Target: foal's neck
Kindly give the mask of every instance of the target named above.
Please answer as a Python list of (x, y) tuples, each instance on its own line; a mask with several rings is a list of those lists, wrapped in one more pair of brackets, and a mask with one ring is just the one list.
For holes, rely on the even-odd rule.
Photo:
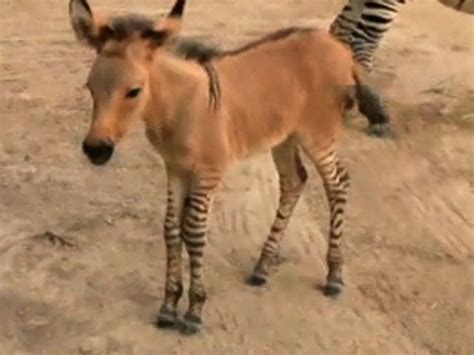
[(207, 99), (207, 78), (204, 70), (198, 63), (191, 61), (187, 61), (169, 54), (164, 53), (158, 55), (153, 64), (150, 70), (150, 101), (148, 106), (152, 111), (150, 117), (146, 117), (146, 120), (158, 120), (163, 124), (169, 124), (195, 111), (199, 107), (192, 107), (206, 101)]

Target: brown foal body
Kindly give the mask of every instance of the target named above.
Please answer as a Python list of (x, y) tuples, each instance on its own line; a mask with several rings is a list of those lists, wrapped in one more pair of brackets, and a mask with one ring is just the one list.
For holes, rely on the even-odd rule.
[(198, 43), (187, 43), (191, 49), (184, 50), (186, 42), (177, 37), (185, 2), (178, 0), (168, 16), (158, 23), (136, 15), (108, 19), (93, 13), (85, 0), (70, 0), (71, 22), (77, 38), (97, 50), (97, 58), (89, 72), (88, 84), (94, 103), (92, 124), (83, 144), (84, 152), (94, 164), (105, 164), (111, 156), (115, 147), (138, 117), (144, 120), (147, 138), (165, 161), (168, 185), (167, 207), (164, 228), (167, 262), (164, 300), (158, 318), (158, 326), (173, 326), (177, 318), (177, 305), (183, 290), (181, 264), (183, 247), (187, 250), (190, 261), (189, 307), (182, 323), (184, 333), (194, 333), (199, 329), (206, 293), (203, 278), (203, 269), (208, 217), (213, 198), (224, 174), (232, 163), (270, 149), (279, 176), (280, 200), (275, 219), (250, 280), (256, 286), (266, 282), (284, 232), (308, 177), (300, 158), (300, 150), (304, 151), (315, 165), (323, 180), (331, 211), (326, 294), (334, 295), (342, 291), (342, 232), (349, 180), (348, 174), (336, 156), (336, 146), (341, 130), (345, 111), (357, 100), (360, 111), (366, 115), (378, 115), (377, 107), (370, 104), (373, 97), (362, 85), (351, 53), (345, 46), (323, 31), (295, 28), (278, 31), (234, 51), (212, 50)]

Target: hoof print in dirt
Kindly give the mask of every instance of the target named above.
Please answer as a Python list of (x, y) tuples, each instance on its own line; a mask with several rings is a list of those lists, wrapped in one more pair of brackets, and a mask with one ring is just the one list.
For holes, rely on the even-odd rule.
[(259, 274), (253, 274), (247, 279), (247, 283), (251, 286), (259, 287), (264, 286), (267, 282), (267, 276)]
[(156, 326), (163, 329), (168, 328), (172, 328), (176, 326), (177, 322), (177, 316), (176, 312), (171, 311), (167, 310), (162, 310), (158, 316), (156, 320)]
[(324, 295), (328, 297), (334, 297), (339, 296), (342, 292), (344, 288), (344, 285), (342, 281), (330, 281), (324, 286), (323, 291)]
[(51, 245), (55, 247), (65, 248), (69, 248), (72, 249), (77, 248), (75, 241), (70, 238), (56, 234), (50, 231), (46, 231), (46, 232), (36, 235), (33, 237), (34, 239), (48, 242)]
[(196, 334), (200, 332), (202, 328), (202, 320), (194, 316), (191, 316), (187, 315), (182, 321), (180, 326), (180, 330), (183, 335), (192, 335)]

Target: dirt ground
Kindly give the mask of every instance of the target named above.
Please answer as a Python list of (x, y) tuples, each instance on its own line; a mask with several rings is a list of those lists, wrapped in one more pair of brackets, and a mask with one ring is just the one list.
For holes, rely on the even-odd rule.
[[(274, 354), (474, 354), (474, 65), (474, 17), (451, 9), (431, 0), (413, 1), (404, 7), (393, 30), (386, 37), (375, 62), (374, 81), (386, 98), (393, 116), (396, 138), (388, 141), (366, 136), (366, 124), (360, 116), (349, 118), (340, 153), (350, 170), (353, 180), (346, 240), (346, 293), (337, 300), (327, 300), (317, 288), (324, 282), (328, 210), (319, 179), (310, 168), (312, 179), (296, 211), (283, 246), (283, 262), (267, 287), (255, 290), (242, 282), (252, 269), (273, 217), (277, 194), (276, 175), (267, 153), (241, 163), (229, 173), (214, 208), (207, 258), (206, 280), (210, 297), (204, 312), (206, 327), (201, 335), (188, 338), (152, 326), (161, 300), (165, 262), (161, 231), (165, 197), (163, 163), (147, 144), (140, 128), (128, 137), (107, 169), (92, 167), (81, 154), (80, 143), (89, 125), (90, 101), (83, 85), (94, 54), (76, 44), (68, 24), (66, 0), (0, 0), (0, 313), (0, 355), (57, 355)], [(331, 0), (225, 1), (191, 1), (187, 14), (185, 33), (210, 36), (218, 43), (233, 45), (273, 29), (294, 24), (328, 26), (344, 1)], [(93, 0), (100, 9), (162, 14), (172, 2), (163, 0)], [(46, 231), (65, 237), (63, 244)]]

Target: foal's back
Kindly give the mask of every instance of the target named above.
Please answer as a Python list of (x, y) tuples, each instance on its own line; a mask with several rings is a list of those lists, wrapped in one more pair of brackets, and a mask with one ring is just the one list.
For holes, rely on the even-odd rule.
[(332, 140), (342, 125), (342, 111), (347, 99), (346, 88), (355, 84), (353, 77), (353, 59), (348, 49), (325, 32), (305, 29), (292, 29), (274, 39), (270, 36), (265, 40), (220, 58), (215, 63), (220, 78), (222, 89), (222, 102), (227, 111), (234, 132), (238, 135), (240, 149), (251, 151), (273, 146), (284, 140), (289, 134), (296, 133)]

